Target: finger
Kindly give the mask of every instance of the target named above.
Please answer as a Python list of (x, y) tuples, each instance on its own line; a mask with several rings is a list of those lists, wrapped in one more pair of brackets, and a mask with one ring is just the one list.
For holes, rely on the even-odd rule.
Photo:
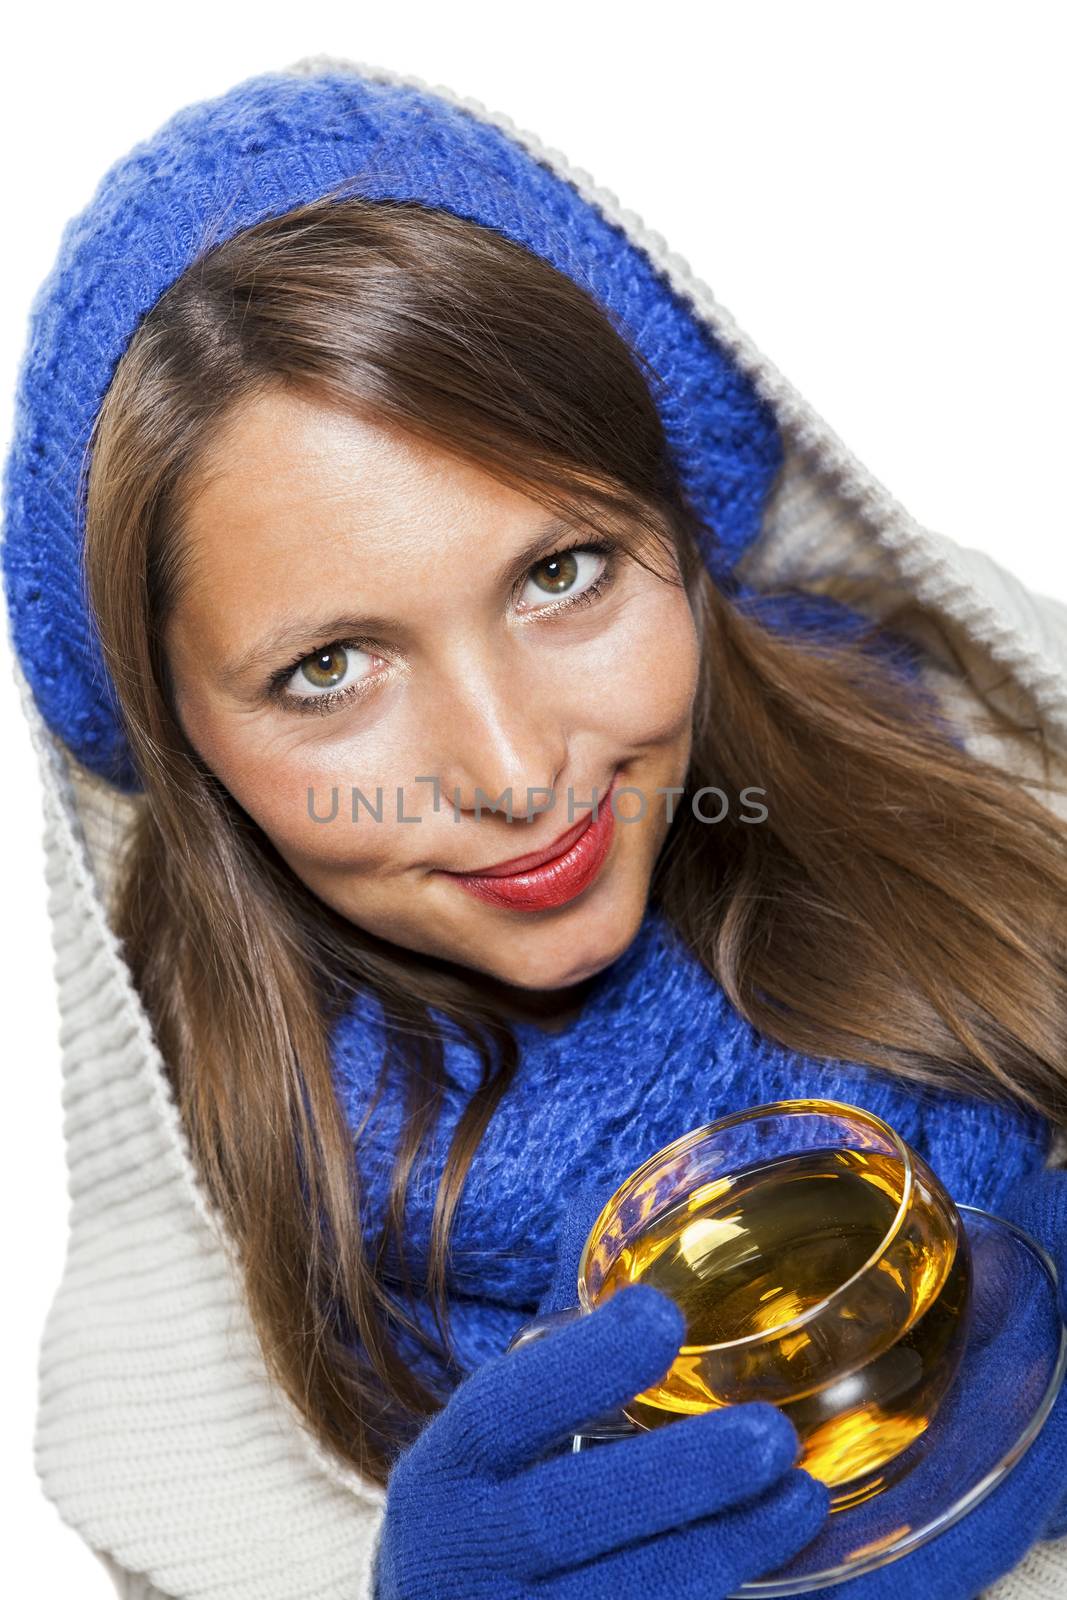
[(577, 1301), (578, 1264), (586, 1241), (602, 1209), (615, 1191), (615, 1186), (608, 1188), (602, 1186), (583, 1190), (572, 1198), (562, 1221), (556, 1240), (557, 1253), (553, 1279), (538, 1306), (538, 1314), (572, 1305)]
[(620, 1546), (678, 1527), (762, 1493), (793, 1468), (800, 1447), (795, 1427), (783, 1412), (764, 1401), (736, 1405), (671, 1423), (663, 1428), (546, 1461), (521, 1472), (507, 1485), (504, 1502), (506, 1519), (521, 1529), (526, 1576), (535, 1578), (604, 1554)]
[(826, 1486), (802, 1469), (792, 1469), (785, 1479), (754, 1500), (635, 1544), (628, 1545), (539, 1582), (535, 1588), (540, 1600), (618, 1600), (622, 1594), (670, 1595), (672, 1600), (700, 1600), (729, 1595), (746, 1582), (777, 1570), (813, 1540), (827, 1519), (830, 1495)]
[(442, 1446), (461, 1469), (505, 1475), (538, 1458), (549, 1448), (665, 1377), (684, 1339), (685, 1319), (679, 1307), (666, 1295), (648, 1285), (637, 1284), (620, 1289), (592, 1313), (544, 1337), (485, 1363), (457, 1388), (447, 1406), (449, 1429), (441, 1437)]

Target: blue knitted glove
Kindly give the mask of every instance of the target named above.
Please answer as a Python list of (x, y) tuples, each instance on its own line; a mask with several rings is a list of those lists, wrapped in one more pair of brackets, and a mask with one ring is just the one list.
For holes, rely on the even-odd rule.
[[(997, 1487), (950, 1528), (914, 1551), (870, 1573), (809, 1594), (809, 1600), (901, 1600), (901, 1596), (937, 1596), (937, 1600), (975, 1600), (999, 1578), (1014, 1568), (1037, 1541), (1055, 1539), (1067, 1533), (1067, 1384), (1061, 1390), (1036, 1439)], [(995, 1212), (1023, 1228), (1048, 1250), (1058, 1270), (1061, 1308), (1067, 1314), (1067, 1170), (1045, 1169), (1016, 1182)], [(992, 1362), (981, 1382), (997, 1388), (1013, 1383), (1015, 1374)], [(978, 1422), (982, 1409), (980, 1399), (975, 1400), (975, 1415)]]
[(618, 1292), (594, 1312), (544, 1337), (487, 1361), (461, 1383), (394, 1466), (388, 1485), (375, 1576), (375, 1600), (628, 1600), (721, 1600), (742, 1583), (785, 1562), (815, 1536), (827, 1518), (828, 1490), (794, 1465), (799, 1443), (794, 1426), (776, 1407), (761, 1401), (732, 1407), (574, 1453), (569, 1448), (571, 1434), (660, 1379), (679, 1352), (685, 1319), (671, 1300), (648, 1285), (634, 1285)]

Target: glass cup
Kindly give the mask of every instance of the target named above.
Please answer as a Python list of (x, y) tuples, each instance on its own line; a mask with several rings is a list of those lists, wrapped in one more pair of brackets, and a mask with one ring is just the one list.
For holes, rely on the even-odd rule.
[(626, 1179), (602, 1208), (585, 1242), (578, 1267), (577, 1305), (536, 1319), (518, 1331), (509, 1349), (591, 1311), (628, 1283), (651, 1282), (678, 1303), (687, 1319), (684, 1344), (662, 1380), (582, 1430), (581, 1441), (659, 1427), (688, 1415), (757, 1399), (772, 1402), (792, 1419), (802, 1445), (796, 1463), (831, 1488), (831, 1513), (873, 1497), (908, 1472), (918, 1457), (909, 1447), (925, 1432), (956, 1374), (967, 1340), (972, 1298), (972, 1254), (959, 1211), (929, 1166), (885, 1121), (861, 1107), (828, 1099), (794, 1099), (760, 1105), (689, 1132), (657, 1152)]

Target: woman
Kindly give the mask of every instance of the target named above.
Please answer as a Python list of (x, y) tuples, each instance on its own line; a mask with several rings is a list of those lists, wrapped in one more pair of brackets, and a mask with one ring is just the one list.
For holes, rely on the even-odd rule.
[[(505, 120), (391, 74), (312, 61), (186, 110), (114, 168), (68, 234), (34, 312), (6, 481), (4, 585), (45, 783), (68, 1078), (72, 1227), (68, 1269), (44, 1338), (37, 1454), (46, 1488), (132, 1593), (196, 1594), (363, 1595), (683, 1592), (715, 1570), (723, 1595), (811, 1540), (826, 1507), (770, 1407), (728, 1446), (737, 1474), (633, 1548), (592, 1549), (562, 1508), (536, 1500), (526, 1539), (486, 1514), (477, 1551), (464, 1518), (489, 1505), (465, 1428), (534, 1414), (533, 1363), (501, 1352), (550, 1289), (572, 1192), (610, 1189), (663, 1142), (730, 1109), (810, 1092), (869, 1106), (927, 1156), (957, 1201), (1043, 1219), (1067, 1120), (1063, 924), (1067, 619), (996, 569), (917, 530), (651, 234)], [(580, 1410), (607, 1369), (621, 1399), (680, 1342), (670, 1302), (638, 1288), (553, 1345), (561, 1393)], [(1057, 1496), (980, 1570), (1049, 1581)], [(718, 1415), (638, 1440), (669, 1481)], [(608, 1487), (607, 1450), (569, 1463), (579, 1498)], [(551, 1574), (529, 1567), (538, 1518), (562, 1531)], [(761, 1490), (750, 1521), (730, 1522), (730, 1497)]]

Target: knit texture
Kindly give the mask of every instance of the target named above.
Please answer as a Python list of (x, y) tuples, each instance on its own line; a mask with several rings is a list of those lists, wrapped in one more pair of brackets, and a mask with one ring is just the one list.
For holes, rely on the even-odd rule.
[[(378, 68), (314, 61), (185, 111), (111, 170), (86, 213), (71, 224), (32, 314), (4, 489), (4, 579), (25, 714), (39, 756), (46, 821), (45, 858), (55, 950), (72, 1223), (66, 1266), (42, 1341), (36, 1459), (44, 1489), (91, 1546), (113, 1552), (132, 1598), (194, 1600), (369, 1600), (382, 1494), (326, 1457), (269, 1383), (248, 1317), (234, 1254), (197, 1181), (151, 1031), (106, 918), (107, 890), (133, 810), (136, 781), (77, 596), (79, 538), (74, 467), (111, 372), (140, 317), (202, 245), (319, 192), (325, 172), (349, 178), (358, 155), (357, 193), (399, 194), (403, 162), (455, 140), (438, 176), (458, 215), (493, 197), (523, 243), (524, 214), (512, 181), (526, 174), (548, 209), (546, 256), (602, 283), (604, 305), (634, 305), (637, 335), (667, 378), (671, 448), (720, 544), (705, 554), (725, 571), (744, 559), (749, 582), (818, 584), (827, 572), (864, 569), (887, 599), (900, 588), (965, 643), (973, 681), (1001, 685), (1011, 707), (1062, 744), (1067, 731), (1067, 609), (1027, 590), (998, 564), (918, 525), (764, 356), (665, 241), (560, 154), (479, 103)], [(487, 1335), (477, 1312), (466, 1347), (497, 1350), (546, 1277), (552, 1221), (538, 1225), (535, 1174), (517, 1203), (532, 1219), (530, 1281), (515, 1284), (493, 1259), (472, 1298), (499, 1310)], [(952, 1167), (933, 1136), (967, 1110), (945, 1106), (916, 1122), (847, 1074), (850, 1089), (915, 1143), (960, 1200), (982, 1195), (992, 1154)], [(988, 1600), (1057, 1600), (1067, 1585), (1067, 1548), (1033, 1548)], [(625, 1103), (641, 1091), (638, 1071), (617, 1103), (607, 1097), (612, 1153), (599, 1166), (628, 1171)], [(795, 1091), (756, 1050), (752, 1103)], [(567, 1038), (575, 1048), (598, 1003), (631, 969), (613, 968)], [(484, 1166), (468, 1186), (458, 1232), (461, 1245), (491, 1172)], [(1006, 1127), (1007, 1147), (1025, 1167), (1042, 1147), (1023, 1127)], [(497, 1128), (515, 1128), (514, 1107), (539, 1070), (534, 1047)], [(711, 994), (706, 1018), (716, 1074), (731, 1065), (728, 1028), (720, 1051)], [(679, 1130), (656, 1110), (646, 1122), (651, 1146)], [(978, 1144), (1000, 1137), (983, 1116), (972, 1128)], [(644, 285), (662, 292), (643, 322)], [(387, 105), (405, 109), (395, 124), (382, 123)]]

